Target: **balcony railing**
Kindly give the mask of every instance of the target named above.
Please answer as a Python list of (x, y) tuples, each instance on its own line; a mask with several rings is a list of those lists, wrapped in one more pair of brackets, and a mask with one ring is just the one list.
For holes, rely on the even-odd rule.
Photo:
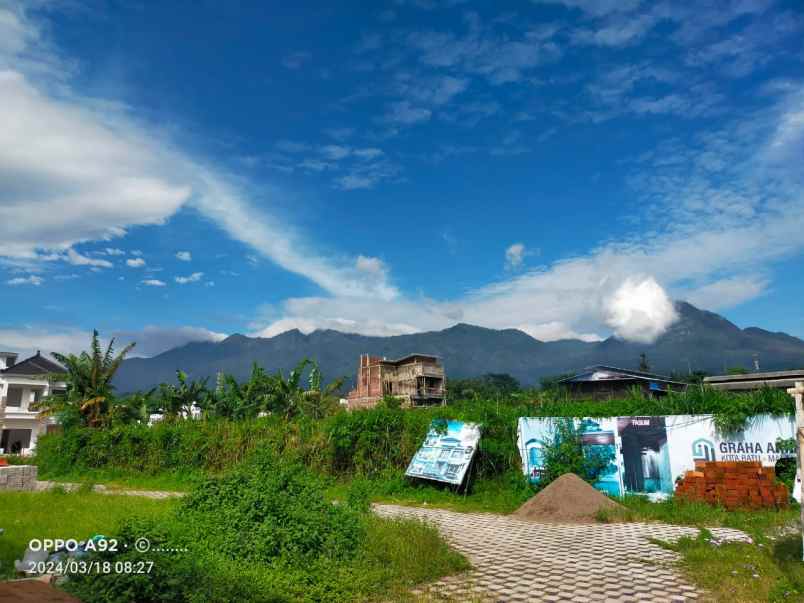
[(436, 398), (445, 396), (446, 392), (444, 388), (419, 388), (415, 394), (411, 394), (412, 397), (432, 397)]

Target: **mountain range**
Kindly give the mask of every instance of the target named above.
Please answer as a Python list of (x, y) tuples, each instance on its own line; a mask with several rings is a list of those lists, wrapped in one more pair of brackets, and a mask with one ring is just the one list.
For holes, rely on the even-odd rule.
[(718, 314), (698, 309), (687, 302), (676, 302), (679, 319), (652, 344), (639, 344), (612, 337), (599, 342), (586, 342), (578, 340), (540, 341), (517, 329), (496, 330), (461, 323), (443, 330), (387, 337), (357, 335), (331, 330), (318, 330), (306, 335), (298, 330), (291, 330), (269, 338), (254, 338), (236, 334), (218, 342), (193, 342), (149, 358), (132, 358), (124, 361), (114, 381), (119, 393), (147, 389), (161, 382), (175, 382), (175, 370), (181, 369), (194, 379), (208, 377), (213, 383), (218, 370), (247, 379), (254, 361), (269, 371), (289, 371), (304, 357), (318, 361), (326, 380), (346, 376), (349, 387), (354, 382), (359, 356), (365, 353), (394, 359), (414, 352), (439, 355), (443, 360), (448, 379), (479, 376), (488, 373), (508, 373), (525, 385), (536, 385), (541, 377), (570, 372), (596, 363), (636, 369), (642, 353), (646, 355), (652, 371), (665, 374), (697, 371), (718, 374), (731, 367), (753, 368), (754, 359), (758, 359), (762, 370), (779, 370), (804, 367), (804, 340), (779, 332), (771, 332), (755, 327), (741, 329)]

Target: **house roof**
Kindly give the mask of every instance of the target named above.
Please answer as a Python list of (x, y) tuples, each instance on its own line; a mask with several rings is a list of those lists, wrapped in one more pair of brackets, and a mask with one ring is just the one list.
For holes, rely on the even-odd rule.
[(410, 360), (414, 358), (425, 358), (437, 361), (440, 360), (438, 356), (430, 354), (416, 353), (410, 353), (398, 359), (394, 360), (389, 360), (383, 359), (383, 362), (396, 365), (401, 364)]
[(54, 373), (62, 373), (67, 372), (65, 368), (43, 356), (37, 350), (37, 354), (19, 362), (4, 370), (0, 370), (0, 374), (33, 375), (44, 375)]
[(686, 384), (672, 380), (666, 376), (642, 371), (637, 371), (605, 365), (595, 365), (586, 368), (571, 377), (560, 380), (559, 383), (568, 383), (629, 380), (637, 380), (668, 383), (680, 385)]
[(796, 381), (804, 381), (804, 369), (797, 370), (766, 372), (758, 372), (742, 374), (712, 376), (704, 378), (704, 383), (716, 389), (727, 390), (752, 390), (767, 387), (782, 389), (794, 387)]

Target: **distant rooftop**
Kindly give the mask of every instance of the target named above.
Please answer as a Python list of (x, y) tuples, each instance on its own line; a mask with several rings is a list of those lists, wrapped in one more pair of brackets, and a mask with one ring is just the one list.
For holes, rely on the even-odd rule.
[(666, 376), (648, 372), (638, 371), (605, 365), (595, 365), (583, 369), (579, 372), (571, 377), (560, 380), (559, 383), (598, 381), (632, 380), (636, 379), (648, 381), (654, 381), (684, 385), (683, 383), (672, 380)]
[(441, 357), (434, 355), (430, 354), (416, 353), (410, 353), (396, 360), (385, 360), (383, 361), (393, 364), (400, 364), (417, 357), (430, 359), (438, 361)]
[(704, 383), (716, 389), (729, 390), (753, 390), (765, 387), (784, 389), (794, 387), (796, 381), (804, 381), (804, 368), (795, 370), (764, 372), (756, 372), (741, 374), (713, 376), (704, 378)]
[(37, 354), (15, 364), (10, 367), (0, 371), (0, 374), (7, 375), (45, 375), (53, 373), (62, 373), (67, 372), (65, 368), (43, 356), (37, 350)]

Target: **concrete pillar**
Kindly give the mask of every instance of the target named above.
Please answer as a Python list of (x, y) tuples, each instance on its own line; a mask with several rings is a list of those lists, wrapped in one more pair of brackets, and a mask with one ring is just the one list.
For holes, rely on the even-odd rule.
[[(804, 381), (798, 381), (793, 388), (788, 389), (787, 392), (794, 397), (795, 403), (796, 430), (797, 450), (797, 474), (802, 477), (802, 504), (804, 501)], [(802, 532), (802, 541), (804, 544), (804, 503), (801, 506)]]

